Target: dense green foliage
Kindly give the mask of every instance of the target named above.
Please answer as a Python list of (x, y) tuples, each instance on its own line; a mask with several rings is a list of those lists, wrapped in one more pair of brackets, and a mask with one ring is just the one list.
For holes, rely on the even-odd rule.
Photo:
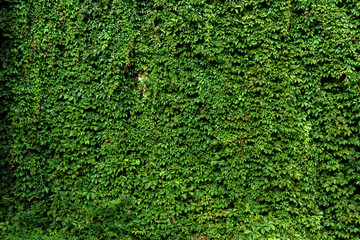
[(0, 235), (13, 239), (46, 234), (58, 239), (62, 236), (92, 239), (360, 239), (360, 46), (360, 5), (357, 1), (335, 0), (296, 0), (280, 1), (250, 0), (235, 1), (205, 0), (12, 0), (2, 3), (1, 18), (2, 37), (1, 54), (1, 117), (0, 128), (1, 172)]

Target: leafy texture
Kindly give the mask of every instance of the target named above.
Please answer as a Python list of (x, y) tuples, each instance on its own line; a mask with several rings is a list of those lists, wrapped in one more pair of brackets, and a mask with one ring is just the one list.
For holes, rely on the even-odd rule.
[(360, 225), (360, 78), (360, 4), (356, 1), (335, 0), (325, 1), (296, 0), (282, 1), (247, 0), (242, 1), (194, 0), (181, 1), (169, 0), (136, 1), (126, 0), (34, 0), (22, 1), (2, 2), (1, 25), (3, 29), (1, 83), (2, 119), (0, 123), (2, 157), (0, 164), (2, 196), (0, 204), (0, 227), (8, 237), (35, 231), (55, 236), (59, 234), (89, 239), (317, 239), (359, 239)]

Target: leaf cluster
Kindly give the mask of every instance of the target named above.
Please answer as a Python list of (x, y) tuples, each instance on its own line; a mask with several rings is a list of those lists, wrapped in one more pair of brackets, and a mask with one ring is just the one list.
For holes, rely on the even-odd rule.
[(0, 227), (9, 238), (30, 232), (30, 236), (42, 235), (102, 239), (357, 239), (360, 231), (360, 50), (360, 6), (357, 1), (345, 0), (314, 1), (306, 0), (273, 1), (257, 0), (190, 0), (184, 1), (166, 0), (23, 0), (4, 1), (0, 16), (2, 29), (0, 87), (0, 129), (1, 173)]

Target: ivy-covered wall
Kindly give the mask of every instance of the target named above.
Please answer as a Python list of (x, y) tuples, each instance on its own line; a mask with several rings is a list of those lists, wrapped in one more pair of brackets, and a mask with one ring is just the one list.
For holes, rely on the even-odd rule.
[(2, 36), (1, 51), (1, 157), (0, 168), (1, 178), (0, 223), (4, 237), (34, 231), (50, 234), (60, 233), (85, 239), (335, 239), (360, 239), (360, 2), (353, 0), (290, 0), (286, 1), (246, 0), (239, 1), (201, 0), (10, 0), (2, 2), (1, 19)]

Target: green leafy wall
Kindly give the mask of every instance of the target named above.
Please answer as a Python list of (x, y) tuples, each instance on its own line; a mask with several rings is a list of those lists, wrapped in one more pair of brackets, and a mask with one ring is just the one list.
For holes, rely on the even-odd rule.
[(81, 238), (156, 239), (359, 239), (360, 225), (360, 74), (360, 4), (356, 1), (326, 0), (295, 0), (281, 1), (247, 0), (240, 1), (198, 0), (177, 1), (173, 0), (101, 0), (10, 0), (1, 12), (2, 42), (1, 96), (2, 106), (1, 173), (0, 225), (11, 234), (32, 231), (60, 232)]

